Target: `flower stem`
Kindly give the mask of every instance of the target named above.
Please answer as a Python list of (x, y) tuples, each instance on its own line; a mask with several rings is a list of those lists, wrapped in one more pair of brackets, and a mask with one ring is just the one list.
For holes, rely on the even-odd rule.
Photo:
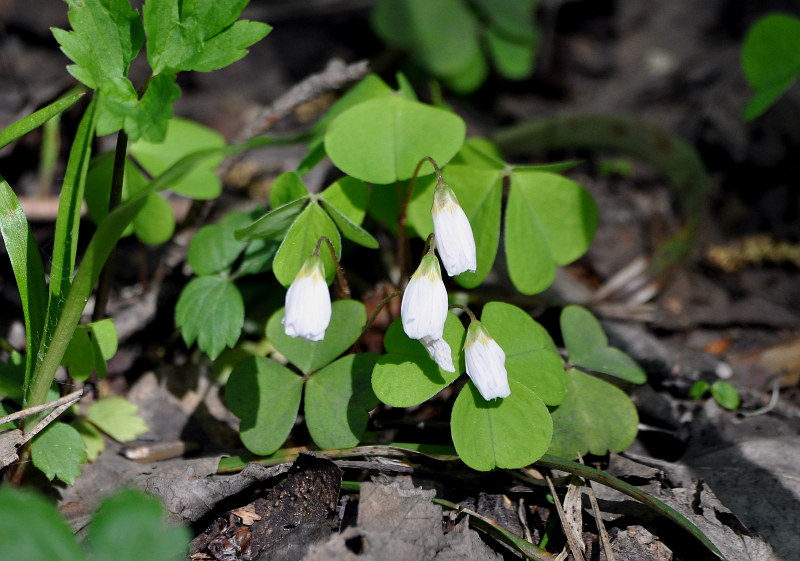
[(419, 161), (409, 182), (404, 199), (398, 215), (398, 254), (397, 259), (399, 271), (400, 284), (402, 285), (405, 281), (406, 275), (406, 258), (408, 241), (407, 238), (407, 209), (422, 165), (427, 161), (432, 165), (437, 176), (437, 184), (443, 182), (443, 180), (439, 166), (431, 157), (427, 156)]
[(349, 285), (344, 275), (344, 271), (336, 254), (336, 252), (329, 238), (325, 236), (321, 236), (318, 240), (312, 255), (315, 256), (319, 256), (320, 248), (323, 242), (327, 245), (334, 263), (336, 270), (336, 274), (338, 282), (338, 288), (337, 293), (339, 297), (350, 299), (351, 293)]
[(466, 312), (469, 316), (472, 322), (473, 321), (478, 321), (476, 317), (471, 310), (467, 307), (463, 305), (459, 304), (451, 304), (448, 309), (460, 309)]
[(392, 299), (404, 293), (402, 290), (398, 290), (391, 293), (384, 298), (380, 302), (367, 321), (362, 331), (362, 334), (368, 330), (379, 314), (388, 302)]

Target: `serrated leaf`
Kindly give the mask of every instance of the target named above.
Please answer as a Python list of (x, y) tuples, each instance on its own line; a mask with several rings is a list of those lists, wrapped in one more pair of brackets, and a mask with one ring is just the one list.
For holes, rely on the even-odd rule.
[(184, 288), (176, 305), (175, 318), (176, 324), (181, 330), (184, 341), (188, 347), (196, 340), (200, 349), (207, 353), (213, 361), (225, 347), (232, 347), (238, 341), (244, 322), (244, 306), (240, 292), (232, 281), (216, 276), (194, 278)]
[(453, 314), (448, 314), (445, 324), (443, 338), (450, 345), (455, 372), (448, 372), (437, 365), (419, 341), (408, 338), (404, 331), (400, 319), (395, 320), (387, 330), (384, 341), (387, 354), (381, 357), (373, 370), (372, 385), (376, 395), (381, 401), (394, 407), (407, 407), (419, 404), (433, 396), (453, 382), (464, 370), (464, 360), (463, 345), (466, 333), (459, 319)]
[(149, 428), (142, 418), (138, 416), (139, 407), (124, 398), (116, 397), (110, 397), (99, 400), (87, 408), (87, 419), (93, 423), (104, 432), (119, 442), (128, 442), (147, 432)]
[(548, 409), (535, 393), (514, 379), (509, 378), (510, 394), (507, 398), (485, 401), (472, 382), (468, 381), (454, 403), (451, 419), (451, 434), (455, 448), (464, 463), (476, 470), (487, 471), (497, 467), (511, 469), (523, 467), (539, 459), (547, 450), (551, 438), (553, 427)]
[(88, 540), (95, 560), (134, 561), (145, 559), (163, 561), (178, 561), (185, 558), (188, 543), (190, 536), (187, 528), (167, 523), (167, 516), (159, 500), (136, 490), (128, 489), (107, 498), (102, 502), (88, 529)]
[(231, 411), (241, 419), (240, 436), (244, 445), (255, 454), (266, 455), (275, 451), (283, 444), (292, 428), (298, 413), (303, 384), (301, 377), (273, 361), (262, 357), (251, 357), (243, 360), (232, 371), (225, 389), (225, 399)]
[(215, 274), (230, 268), (245, 248), (246, 242), (238, 241), (234, 235), (235, 231), (244, 227), (252, 222), (252, 213), (244, 212), (233, 212), (226, 215), (219, 223), (203, 226), (197, 231), (191, 240), (187, 257), (188, 263), (196, 275), (202, 276)]
[[(152, 176), (157, 176), (163, 173), (182, 158), (192, 153), (208, 149), (225, 147), (225, 140), (219, 133), (210, 128), (186, 119), (174, 118), (168, 121), (165, 135), (162, 142), (153, 142), (141, 141), (132, 143), (129, 149), (131, 156)], [(220, 194), (222, 187), (221, 181), (214, 171), (222, 160), (222, 155), (214, 155), (206, 158), (178, 180), (166, 184), (161, 188), (169, 188), (178, 193), (191, 198), (201, 200), (216, 198)]]
[(711, 394), (720, 405), (730, 410), (734, 410), (738, 408), (740, 404), (740, 398), (738, 393), (734, 386), (727, 382), (722, 380), (716, 380), (710, 387)]
[(553, 437), (548, 453), (567, 458), (574, 458), (579, 453), (584, 455), (588, 453), (602, 455), (608, 452), (620, 452), (629, 446), (637, 436), (638, 416), (636, 408), (628, 396), (613, 384), (571, 368), (567, 373), (567, 394), (565, 399), (552, 413), (554, 426)]
[(108, 135), (123, 128), (132, 142), (140, 139), (157, 143), (163, 141), (167, 132), (168, 124), (173, 115), (172, 105), (181, 94), (174, 74), (163, 74), (153, 77), (140, 100), (130, 81), (125, 77), (118, 77), (104, 82), (100, 87), (101, 97), (97, 128), (98, 135)]
[(303, 372), (307, 374), (319, 370), (347, 350), (358, 338), (366, 323), (366, 308), (362, 303), (354, 300), (337, 300), (332, 303), (332, 311), (331, 320), (322, 341), (311, 342), (286, 335), (282, 323), (284, 312), (283, 308), (275, 312), (269, 319), (266, 329), (266, 335), (278, 351)]
[(565, 265), (580, 257), (588, 248), (596, 230), (597, 222), (597, 209), (593, 198), (577, 183), (558, 175), (544, 172), (526, 171), (512, 173), (511, 188), (506, 207), (505, 243), (509, 274), (516, 289), (525, 294), (532, 294), (543, 291), (550, 285), (555, 277), (556, 265)]
[(0, 541), (4, 558), (9, 560), (42, 561), (86, 561), (86, 555), (77, 544), (72, 531), (60, 515), (54, 504), (30, 489), (18, 489), (8, 486), (0, 488)]
[(560, 321), (562, 333), (571, 363), (577, 366), (616, 377), (634, 383), (640, 384), (645, 382), (647, 378), (646, 374), (638, 364), (626, 354), (618, 349), (608, 346), (608, 339), (600, 323), (591, 312), (581, 306), (571, 305), (562, 310)]
[(357, 105), (344, 112), (331, 122), (325, 136), (325, 148), (333, 163), (347, 174), (367, 182), (383, 184), (411, 178), (418, 163), (423, 157), (430, 156), (442, 167), (457, 153), (465, 138), (465, 125), (462, 119), (453, 113), (396, 96), (373, 99)]
[(275, 209), (293, 201), (306, 197), (308, 193), (300, 175), (296, 172), (289, 171), (281, 174), (271, 183), (269, 195), (270, 208)]
[(169, 204), (159, 193), (150, 193), (147, 197), (143, 207), (134, 219), (133, 223), (134, 231), (138, 239), (143, 243), (151, 245), (159, 245), (169, 240), (173, 235), (175, 228), (175, 217)]
[(53, 422), (33, 439), (31, 446), (31, 455), (34, 465), (43, 472), (49, 480), (57, 478), (71, 486), (80, 474), (80, 465), (88, 461), (84, 442), (79, 433), (70, 425), (60, 422)]
[(86, 447), (87, 457), (87, 462), (93, 462), (105, 448), (105, 441), (101, 432), (90, 422), (80, 419), (76, 419), (69, 424), (78, 431), (82, 438)]
[(282, 240), (299, 215), (304, 209), (308, 203), (310, 197), (306, 196), (292, 201), (272, 210), (264, 215), (248, 226), (235, 231), (236, 239), (242, 241), (248, 241), (261, 238), (265, 239)]
[(330, 364), (313, 375), (306, 383), (304, 408), (307, 426), (313, 440), (322, 449), (344, 448), (357, 446), (365, 434), (370, 410), (377, 406), (378, 400), (371, 388), (371, 374), (379, 355), (372, 353), (350, 354)]
[[(324, 236), (328, 238), (332, 244), (338, 259), (341, 255), (341, 237), (335, 224), (317, 202), (312, 201), (297, 217), (289, 229), (275, 256), (273, 263), (273, 270), (277, 280), (284, 286), (288, 287), (296, 277), (306, 259), (312, 254), (320, 238)], [(336, 267), (327, 244), (320, 247), (320, 256), (325, 268), (326, 278), (329, 284), (335, 275)]]
[(561, 359), (556, 347), (546, 330), (524, 311), (516, 306), (500, 302), (490, 302), (484, 307), (480, 320), (506, 354), (506, 369), (510, 380), (515, 380), (537, 394), (548, 406), (557, 405), (564, 399), (566, 386), (565, 374)]

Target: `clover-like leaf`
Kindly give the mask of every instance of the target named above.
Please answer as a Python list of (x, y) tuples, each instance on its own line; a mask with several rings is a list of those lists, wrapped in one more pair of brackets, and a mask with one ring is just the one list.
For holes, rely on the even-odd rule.
[(303, 372), (307, 374), (318, 370), (332, 361), (349, 348), (358, 338), (366, 323), (366, 308), (362, 303), (354, 300), (338, 300), (332, 303), (331, 321), (327, 329), (323, 340), (314, 342), (306, 341), (286, 335), (282, 321), (284, 314), (283, 308), (275, 312), (269, 319), (266, 329), (266, 335), (278, 351)]
[(423, 157), (430, 156), (441, 166), (448, 162), (458, 151), (465, 138), (465, 124), (461, 118), (450, 112), (397, 96), (377, 98), (355, 105), (338, 116), (329, 126), (325, 136), (325, 148), (333, 163), (347, 174), (367, 182), (385, 184), (411, 178), (417, 165)]
[(588, 453), (602, 455), (608, 452), (620, 452), (629, 446), (637, 436), (638, 416), (635, 405), (624, 392), (612, 384), (574, 369), (569, 369), (567, 373), (567, 394), (565, 399), (552, 413), (554, 426), (553, 437), (548, 453), (567, 458), (575, 458), (578, 453), (584, 455)]
[(302, 378), (274, 361), (263, 357), (249, 357), (240, 362), (231, 373), (225, 389), (225, 400), (231, 411), (241, 419), (240, 430), (240, 437), (244, 445), (255, 454), (266, 455), (275, 451), (283, 444), (292, 428), (298, 413), (303, 384)]
[(103, 500), (89, 526), (88, 537), (94, 560), (135, 561), (144, 559), (164, 561), (178, 561), (185, 558), (188, 543), (190, 536), (187, 528), (167, 523), (167, 516), (159, 500), (134, 489), (127, 489)]
[(564, 308), (561, 314), (560, 321), (562, 333), (569, 356), (570, 362), (576, 366), (610, 375), (637, 384), (644, 383), (647, 378), (646, 374), (638, 364), (621, 350), (608, 346), (608, 339), (600, 323), (591, 312), (580, 306), (572, 305)]
[(212, 360), (217, 357), (224, 348), (233, 346), (238, 341), (244, 321), (244, 305), (240, 292), (231, 280), (215, 276), (207, 276), (193, 279), (183, 289), (176, 305), (175, 314), (176, 326), (180, 327), (185, 344), (189, 347), (196, 339), (200, 349), (207, 353)]
[(283, 240), (289, 229), (296, 220), (298, 216), (305, 208), (309, 200), (308, 195), (304, 197), (291, 201), (266, 213), (248, 226), (240, 229), (235, 232), (236, 239), (242, 241), (249, 241), (257, 239)]
[[(341, 256), (341, 237), (338, 229), (327, 213), (321, 208), (317, 202), (311, 202), (297, 217), (289, 229), (275, 256), (273, 263), (273, 270), (277, 280), (286, 288), (290, 285), (306, 260), (313, 252), (320, 238), (324, 236), (330, 240), (338, 258)], [(320, 249), (320, 256), (323, 262), (328, 282), (335, 276), (336, 266), (328, 248), (324, 244)]]
[(175, 228), (175, 217), (169, 204), (159, 193), (149, 193), (144, 205), (133, 221), (134, 230), (139, 240), (146, 244), (153, 245), (159, 245), (169, 240), (173, 235)]
[(515, 380), (534, 392), (548, 405), (557, 405), (564, 399), (566, 384), (564, 368), (556, 347), (547, 331), (527, 313), (518, 307), (503, 302), (490, 302), (484, 307), (481, 317), (482, 322), (492, 336), (504, 351), (506, 356), (506, 369), (510, 380)]
[(312, 375), (306, 383), (304, 408), (307, 426), (313, 440), (321, 449), (344, 448), (356, 446), (364, 436), (369, 418), (369, 410), (378, 405), (378, 399), (372, 391), (371, 382), (372, 370), (379, 356), (373, 353), (348, 354)]
[(308, 192), (300, 176), (297, 172), (286, 172), (279, 175), (271, 184), (269, 194), (270, 208), (275, 209), (291, 202), (308, 196)]
[(597, 209), (593, 198), (578, 184), (557, 174), (535, 171), (522, 171), (512, 173), (511, 188), (506, 209), (505, 246), (509, 274), (514, 285), (520, 292), (527, 294), (540, 292), (548, 287), (555, 277), (556, 265), (562, 265), (572, 262), (586, 251), (595, 233), (597, 224)]
[(373, 371), (372, 386), (375, 393), (382, 402), (395, 407), (407, 407), (419, 404), (433, 396), (453, 382), (464, 370), (464, 360), (463, 345), (466, 333), (459, 319), (453, 314), (448, 314), (445, 324), (443, 339), (450, 345), (455, 372), (448, 372), (437, 365), (420, 342), (409, 338), (405, 333), (400, 319), (395, 320), (388, 329), (384, 341), (387, 353), (380, 358)]
[(80, 434), (70, 425), (60, 422), (53, 422), (34, 438), (31, 445), (31, 455), (34, 465), (43, 472), (48, 479), (57, 478), (71, 486), (80, 474), (80, 465), (87, 461), (86, 447)]
[(464, 463), (476, 470), (487, 471), (497, 467), (509, 469), (520, 468), (536, 461), (546, 452), (551, 439), (553, 425), (547, 407), (535, 393), (519, 382), (509, 377), (510, 396), (486, 402), (471, 380), (466, 384), (454, 403), (451, 419), (451, 433), (455, 448)]
[(252, 222), (252, 213), (246, 212), (230, 212), (220, 222), (202, 227), (196, 232), (190, 243), (187, 260), (194, 273), (200, 276), (216, 274), (230, 268), (245, 248), (247, 244), (235, 238), (234, 232), (246, 226)]
[(119, 442), (128, 442), (149, 431), (146, 422), (138, 415), (139, 407), (124, 398), (118, 397), (106, 397), (92, 404), (87, 410), (87, 419), (104, 432)]

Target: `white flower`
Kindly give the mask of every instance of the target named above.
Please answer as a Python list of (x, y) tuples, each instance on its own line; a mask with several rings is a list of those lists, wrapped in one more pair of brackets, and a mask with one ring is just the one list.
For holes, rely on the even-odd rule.
[(320, 257), (311, 255), (305, 262), (287, 291), (285, 301), (285, 311), (282, 323), (285, 327), (285, 333), (291, 337), (300, 337), (307, 341), (319, 341), (323, 339), (331, 317), (331, 301), (322, 261)]
[(454, 276), (466, 271), (475, 272), (477, 268), (476, 249), (473, 233), (470, 224), (451, 187), (443, 182), (436, 185), (432, 213), (436, 245), (445, 268), (449, 276)]
[(505, 354), (503, 350), (489, 334), (485, 327), (479, 321), (472, 321), (468, 328), (465, 345), (466, 372), (485, 400), (491, 400), (497, 398), (504, 398), (510, 396), (510, 391), (505, 364)]
[(424, 337), (420, 339), (420, 341), (426, 349), (431, 357), (437, 364), (442, 369), (449, 372), (455, 372), (455, 368), (452, 359), (452, 355), (450, 346), (445, 340), (429, 337)]
[(435, 255), (427, 254), (423, 258), (418, 268), (414, 273), (403, 294), (401, 308), (401, 316), (404, 331), (409, 338), (420, 339), (427, 337), (441, 340), (448, 310), (448, 296), (441, 275), (439, 264)]

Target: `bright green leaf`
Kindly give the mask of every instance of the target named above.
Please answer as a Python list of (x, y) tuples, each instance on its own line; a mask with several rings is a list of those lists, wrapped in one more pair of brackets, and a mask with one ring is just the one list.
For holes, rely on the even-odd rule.
[(131, 141), (143, 140), (157, 143), (163, 141), (167, 132), (169, 120), (173, 117), (172, 105), (181, 94), (174, 74), (160, 74), (151, 80), (144, 94), (140, 100), (131, 82), (125, 77), (118, 77), (104, 82), (101, 86), (101, 93), (97, 131), (99, 135), (107, 135), (123, 128)]
[(200, 349), (207, 353), (213, 361), (225, 347), (232, 347), (238, 341), (244, 321), (244, 306), (240, 292), (230, 280), (214, 276), (194, 278), (183, 289), (176, 305), (175, 314), (176, 325), (180, 328), (186, 345), (190, 346), (196, 339)]
[(0, 487), (0, 540), (3, 558), (12, 561), (86, 561), (86, 556), (77, 544), (71, 529), (59, 514), (54, 504), (30, 489), (17, 489), (10, 486)]
[(583, 455), (589, 454), (603, 455), (609, 452), (620, 452), (629, 446), (637, 436), (638, 416), (636, 408), (628, 396), (613, 384), (571, 368), (567, 373), (567, 394), (565, 399), (552, 414), (554, 426), (553, 437), (548, 453), (567, 458), (574, 458), (579, 453)]
[(645, 382), (647, 378), (646, 374), (638, 364), (626, 354), (618, 349), (608, 346), (608, 340), (600, 323), (591, 312), (581, 306), (571, 305), (563, 309), (560, 319), (562, 333), (571, 363), (577, 366), (598, 372), (604, 373), (627, 381), (639, 384)]
[(536, 51), (536, 44), (532, 41), (521, 41), (510, 38), (494, 28), (489, 28), (486, 34), (487, 46), (499, 73), (504, 77), (514, 80), (526, 78), (532, 74)]
[(109, 360), (116, 354), (118, 346), (118, 333), (115, 325), (112, 319), (103, 319), (86, 325), (92, 333), (93, 340), (97, 341), (99, 347), (101, 351), (101, 359)]
[(81, 436), (86, 447), (87, 461), (93, 462), (105, 448), (105, 441), (101, 432), (91, 423), (85, 420), (79, 419), (75, 419), (70, 424)]
[(332, 219), (344, 237), (367, 248), (378, 249), (378, 242), (371, 234), (353, 222), (336, 207), (322, 198), (320, 200), (321, 205)]
[(317, 371), (335, 359), (350, 347), (358, 338), (366, 323), (366, 308), (362, 303), (354, 300), (337, 300), (332, 303), (332, 311), (331, 320), (322, 341), (311, 342), (286, 335), (282, 321), (284, 314), (283, 308), (275, 312), (269, 319), (266, 329), (266, 334), (277, 350), (302, 371), (307, 374)]
[(167, 516), (159, 500), (136, 490), (130, 489), (119, 492), (103, 501), (89, 526), (88, 539), (95, 561), (139, 561), (145, 559), (156, 561), (179, 561), (185, 559), (187, 547), (190, 537), (188, 529), (168, 523)]
[(128, 442), (147, 432), (149, 428), (142, 418), (138, 416), (138, 406), (121, 397), (110, 397), (99, 400), (87, 408), (87, 419), (93, 423), (104, 432), (119, 442)]
[(334, 207), (351, 222), (358, 226), (361, 225), (365, 216), (368, 203), (369, 193), (369, 188), (366, 183), (352, 177), (345, 177), (336, 181), (320, 193), (320, 198)]
[(461, 164), (479, 168), (485, 168), (502, 170), (508, 167), (499, 150), (490, 140), (482, 137), (468, 137), (458, 153), (451, 161), (449, 165)]
[(340, 115), (331, 123), (325, 136), (326, 151), (335, 165), (349, 175), (371, 183), (385, 184), (411, 178), (417, 165), (423, 157), (430, 156), (442, 167), (458, 152), (465, 138), (465, 125), (462, 119), (455, 114), (396, 96), (373, 99), (354, 106)]
[(242, 241), (249, 241), (261, 238), (267, 239), (282, 240), (299, 215), (307, 205), (309, 200), (308, 195), (302, 198), (294, 200), (270, 211), (248, 226), (240, 229), (235, 232), (236, 239)]
[(571, 263), (586, 251), (595, 233), (597, 224), (597, 209), (593, 198), (578, 184), (561, 176), (544, 172), (525, 171), (513, 173), (510, 193), (508, 198), (506, 210), (505, 245), (509, 274), (516, 288), (525, 295), (543, 291), (550, 285), (555, 277), (555, 266)]
[(79, 381), (86, 380), (95, 368), (95, 355), (93, 345), (85, 328), (81, 326), (75, 330), (62, 360), (62, 364), (67, 368), (69, 373), (72, 378)]
[[(336, 253), (338, 259), (341, 255), (341, 237), (335, 224), (317, 202), (311, 202), (297, 217), (291, 226), (275, 256), (273, 264), (273, 270), (277, 279), (283, 286), (288, 287), (294, 279), (305, 261), (313, 252), (320, 238), (324, 236), (330, 240)], [(320, 247), (320, 255), (325, 268), (326, 277), (329, 283), (335, 275), (336, 267), (327, 244)]]
[(710, 387), (711, 394), (720, 405), (730, 410), (734, 410), (738, 408), (740, 404), (740, 397), (734, 386), (727, 382), (722, 380), (716, 380)]
[(212, 275), (230, 268), (245, 248), (247, 243), (236, 240), (234, 235), (235, 231), (251, 223), (253, 214), (246, 212), (230, 212), (219, 223), (203, 226), (195, 234), (190, 243), (187, 260), (194, 273), (199, 276)]
[(241, 419), (240, 436), (244, 445), (255, 454), (266, 455), (275, 451), (283, 444), (292, 428), (298, 413), (303, 384), (301, 377), (273, 361), (262, 357), (250, 357), (239, 363), (232, 371), (225, 389), (225, 399), (231, 411)]
[(60, 422), (53, 422), (33, 439), (31, 446), (31, 454), (34, 465), (43, 472), (48, 479), (52, 479), (56, 477), (71, 486), (80, 474), (80, 465), (87, 461), (86, 447), (80, 434), (70, 425)]
[(419, 404), (433, 396), (453, 382), (464, 370), (464, 361), (463, 344), (466, 334), (460, 320), (453, 314), (448, 314), (445, 325), (443, 339), (450, 345), (455, 372), (447, 372), (439, 367), (419, 341), (408, 338), (403, 330), (401, 320), (395, 320), (387, 330), (384, 341), (387, 354), (381, 357), (373, 370), (372, 383), (373, 390), (381, 401), (394, 407), (407, 407)]
[(39, 110), (16, 121), (0, 131), (0, 149), (56, 117), (75, 103), (86, 93), (83, 89), (76, 88), (69, 91), (62, 97)]
[(243, 258), (236, 272), (237, 277), (246, 275), (263, 273), (271, 270), (274, 258), (281, 243), (275, 240), (257, 239), (250, 242), (245, 250)]
[(451, 419), (451, 433), (455, 448), (464, 463), (476, 470), (487, 471), (497, 467), (511, 469), (523, 467), (539, 459), (547, 450), (554, 429), (548, 409), (535, 393), (515, 380), (509, 379), (511, 394), (507, 397), (486, 402), (471, 381), (466, 384), (454, 403)]
[(270, 208), (276, 209), (295, 200), (307, 197), (308, 192), (299, 174), (295, 172), (286, 172), (279, 175), (271, 184), (269, 194)]
[(370, 410), (378, 405), (378, 399), (372, 391), (371, 382), (371, 374), (379, 355), (373, 353), (350, 354), (330, 364), (313, 375), (306, 383), (304, 412), (308, 429), (314, 442), (323, 449), (355, 447), (365, 435)]
[(688, 394), (689, 398), (695, 401), (701, 399), (710, 388), (710, 384), (704, 380), (697, 380), (691, 387)]
[(448, 88), (460, 94), (467, 94), (476, 90), (485, 81), (489, 71), (488, 64), (485, 57), (481, 51), (473, 51), (470, 60), (459, 70), (453, 74), (443, 78)]
[(12, 351), (9, 356), (7, 362), (0, 361), (0, 400), (7, 397), (21, 404), (23, 397), (23, 390), (25, 382), (25, 357), (18, 352)]
[(175, 217), (169, 204), (159, 193), (150, 193), (143, 207), (136, 217), (133, 222), (134, 232), (141, 242), (151, 245), (159, 245), (169, 240), (173, 235), (175, 228)]

